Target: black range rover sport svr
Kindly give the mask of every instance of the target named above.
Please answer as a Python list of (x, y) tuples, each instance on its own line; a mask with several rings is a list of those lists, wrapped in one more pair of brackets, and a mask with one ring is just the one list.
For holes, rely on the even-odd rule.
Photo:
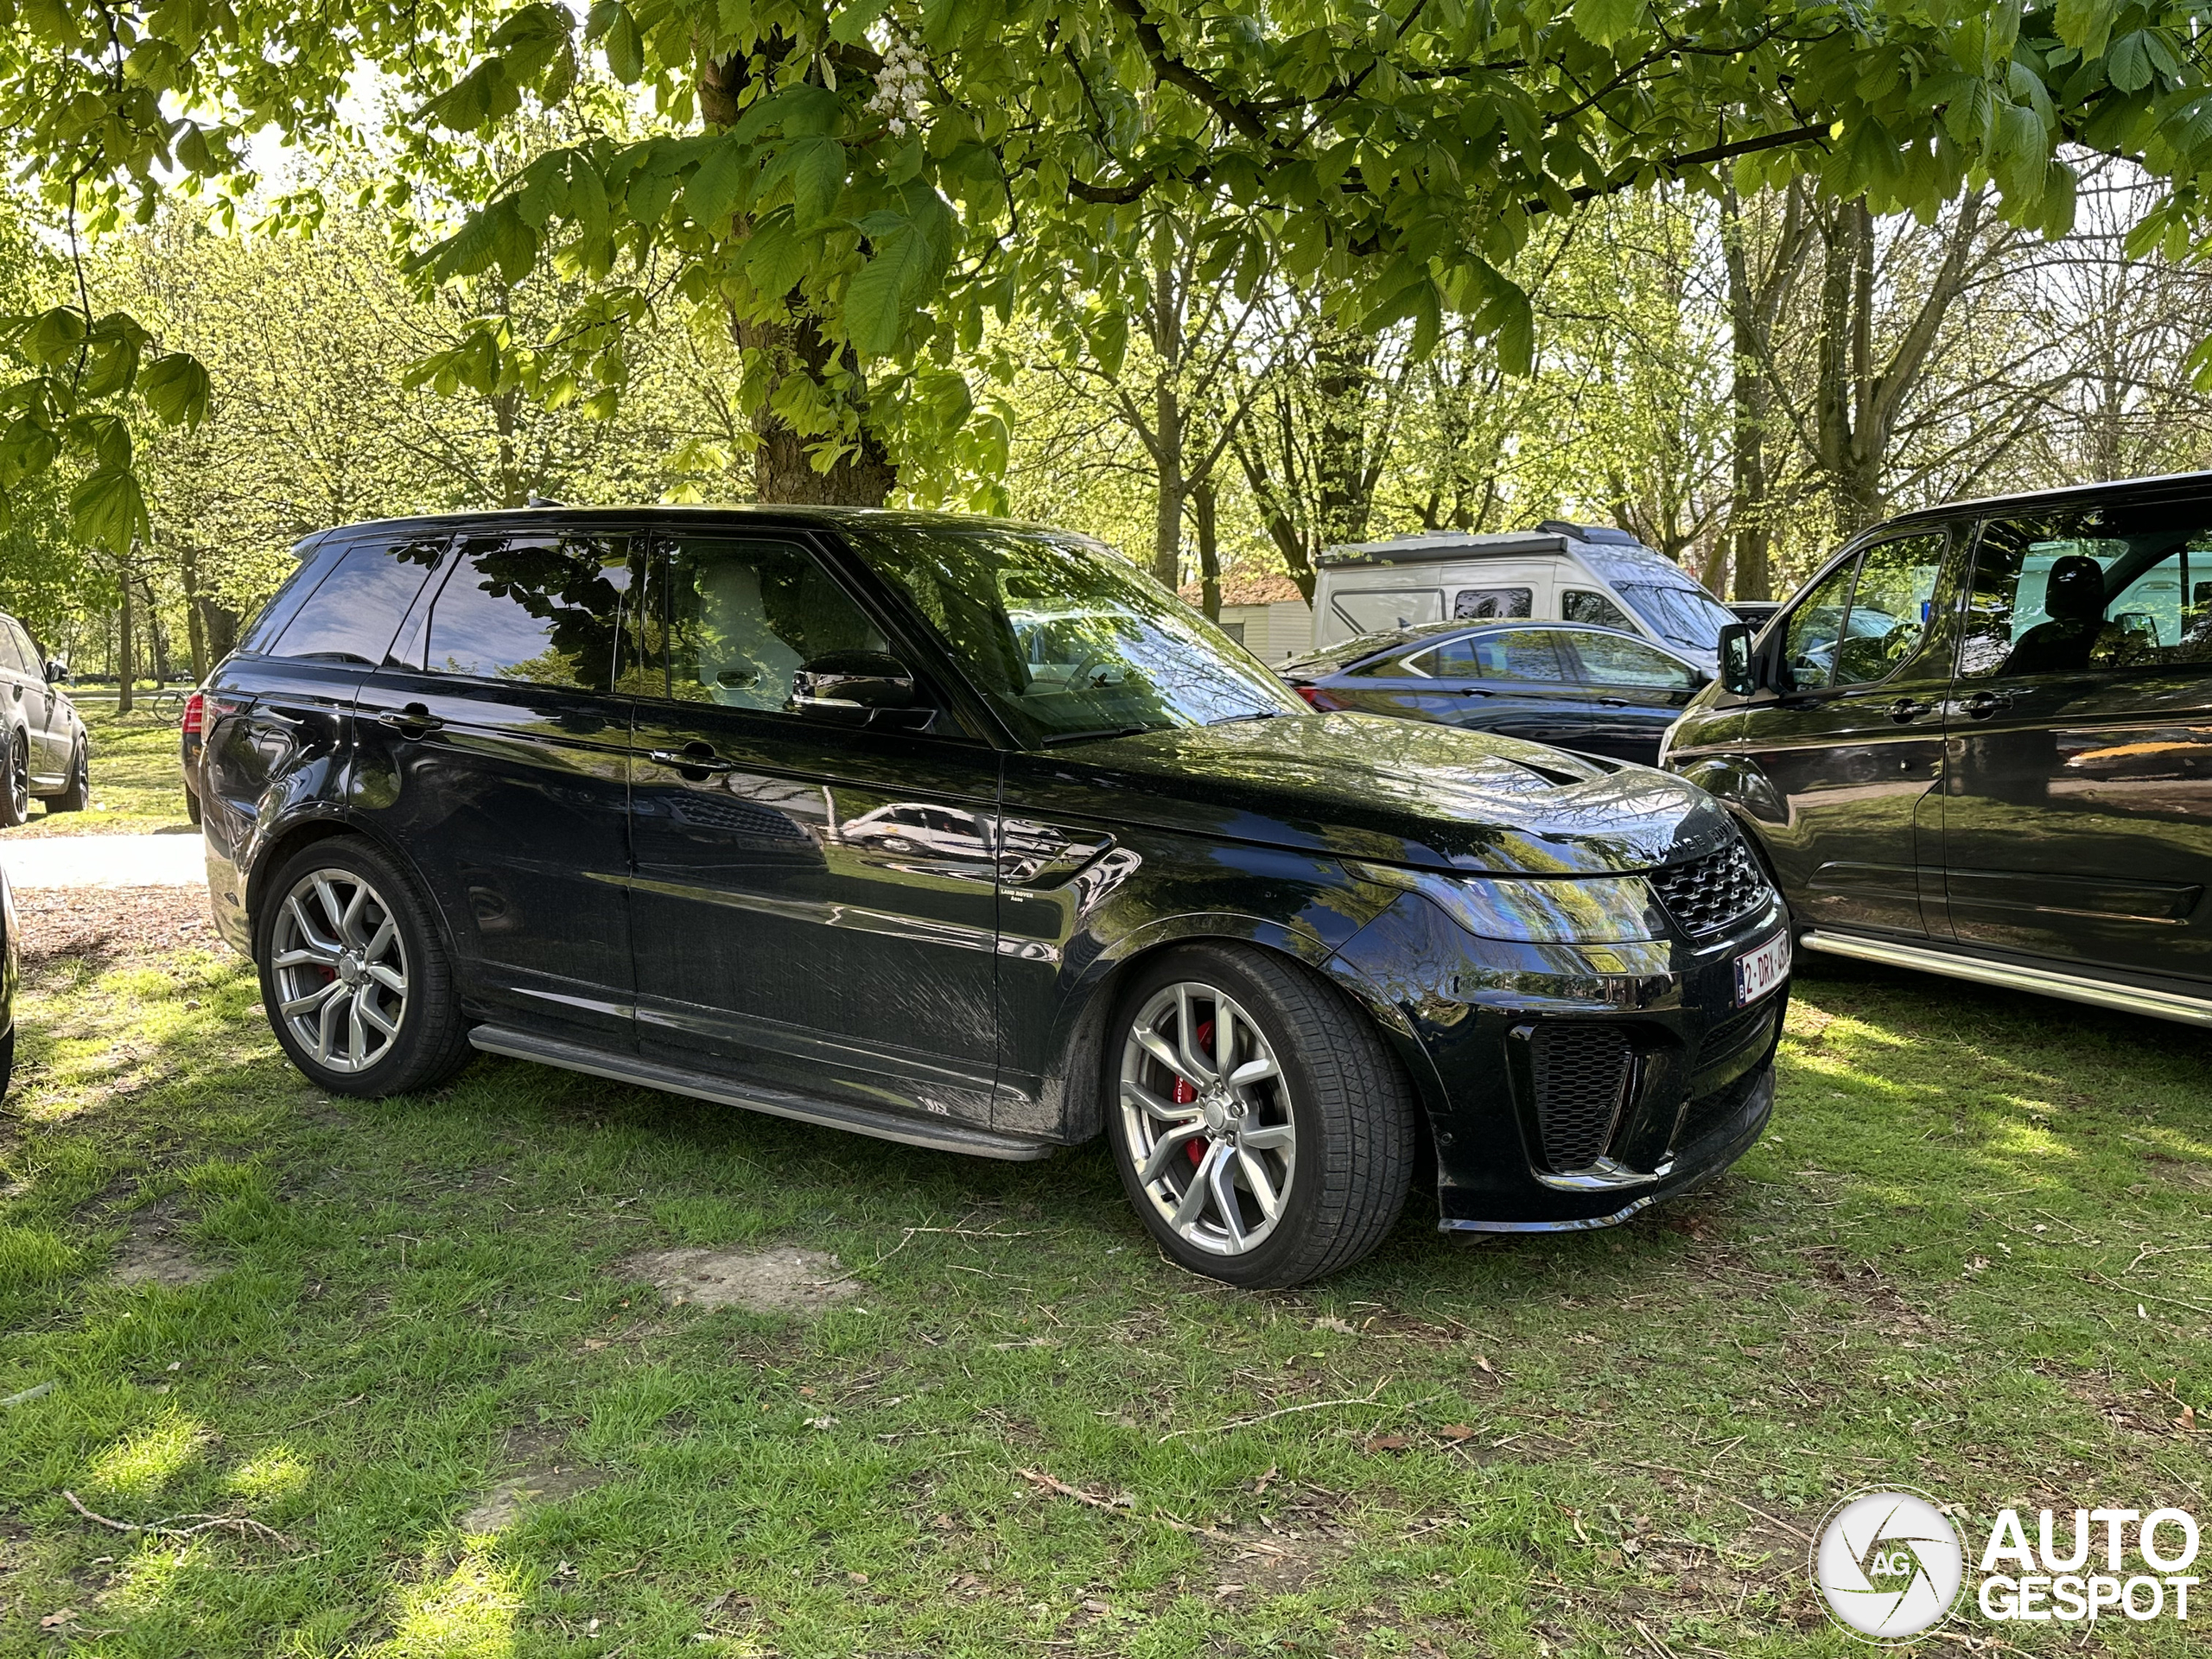
[(847, 510), (510, 512), (353, 526), (304, 543), (301, 568), (206, 686), (205, 827), (216, 916), (259, 966), (267, 1011), (289, 1057), (322, 1088), (371, 1096), (429, 1088), (480, 1049), (921, 1146), (1025, 1160), (1104, 1132), (1138, 1215), (1179, 1262), (1240, 1285), (1288, 1285), (1337, 1270), (1375, 1247), (1397, 1217), (1427, 1136), (1445, 1228), (1534, 1231), (1607, 1225), (1714, 1174), (1753, 1142), (1769, 1116), (1789, 950), (1780, 905), (1723, 810), (1681, 779), (1492, 735), (1355, 714), (1314, 712), (1216, 629), (1103, 547), (1064, 532), (983, 521)]

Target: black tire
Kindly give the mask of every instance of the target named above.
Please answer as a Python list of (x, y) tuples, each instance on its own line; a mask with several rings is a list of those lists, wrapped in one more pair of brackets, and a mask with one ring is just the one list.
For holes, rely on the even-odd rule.
[(3, 1037), (0, 1037), (0, 1096), (3, 1096), (11, 1085), (16, 1054), (16, 1032), (12, 1025)]
[(202, 823), (202, 806), (199, 795), (188, 786), (185, 790), (186, 810), (188, 822), (196, 826)]
[(29, 820), (30, 810), (28, 734), (17, 730), (8, 735), (4, 754), (0, 754), (0, 829), (22, 825)]
[[(1103, 1077), (1109, 1143), (1127, 1193), (1147, 1228), (1171, 1258), (1192, 1271), (1248, 1288), (1286, 1288), (1338, 1272), (1369, 1254), (1388, 1236), (1402, 1211), (1418, 1154), (1416, 1103), (1409, 1081), (1371, 1020), (1336, 988), (1294, 962), (1249, 946), (1205, 944), (1179, 947), (1149, 963), (1122, 991), (1108, 1036)], [(1233, 1008), (1230, 1024), (1255, 1027), (1277, 1070), (1248, 1090), (1230, 1089), (1220, 1098), (1256, 1091), (1243, 1106), (1228, 1106), (1230, 1128), (1185, 1135), (1183, 1151), (1199, 1147), (1187, 1175), (1170, 1154), (1148, 1187), (1137, 1142), (1152, 1135), (1151, 1157), (1183, 1128), (1155, 1129), (1160, 1114), (1124, 1103), (1124, 1065), (1142, 1069), (1149, 1054), (1134, 1035), (1141, 1019), (1180, 987), (1216, 988)], [(1185, 1236), (1164, 1208), (1179, 1178), (1185, 1200), (1218, 1150), (1224, 1166), (1242, 1165), (1243, 1134), (1279, 1130), (1287, 1123), (1294, 1132), (1294, 1162), (1271, 1168), (1288, 1179), (1271, 1221), (1241, 1166), (1230, 1169), (1230, 1198), (1265, 1236), (1242, 1250), (1224, 1224), (1219, 1247), (1207, 1248)], [(1222, 1004), (1216, 1002), (1214, 1020), (1196, 1028), (1201, 1042), (1212, 1044)], [(1174, 1077), (1154, 1058), (1149, 1089)], [(1236, 1061), (1242, 1046), (1231, 1048), (1230, 1071), (1250, 1071), (1257, 1060)], [(1198, 1233), (1210, 1226), (1203, 1212), (1189, 1224)], [(1203, 1014), (1201, 996), (1185, 1006)]]
[[(254, 951), (266, 1014), (289, 1059), (313, 1084), (332, 1092), (375, 1098), (431, 1088), (453, 1076), (472, 1058), (450, 963), (429, 903), (407, 873), (365, 839), (347, 836), (315, 842), (288, 859), (270, 878), (254, 918)], [(341, 1053), (327, 1063), (295, 1026), (296, 1018), (320, 1027), (328, 1047), (332, 1027), (318, 1007), (285, 1014), (285, 1000), (321, 994), (306, 982), (321, 970), (304, 947), (283, 951), (301, 960), (279, 967), (279, 941), (298, 947), (305, 924), (320, 929), (339, 949), (321, 985), (347, 1020), (341, 1040), (363, 1017), (358, 1010), (371, 1002), (377, 1020), (391, 1017), (390, 1034), (364, 1022), (371, 1034), (365, 1046), (354, 1038), (361, 1064)], [(380, 938), (385, 915), (394, 930), (376, 964), (397, 970), (404, 984), (396, 1011), (354, 939)], [(345, 915), (353, 893), (365, 887), (368, 895), (351, 932), (329, 911), (334, 901)], [(304, 895), (305, 907), (288, 918), (287, 904)]]
[[(48, 811), (53, 812), (82, 811), (88, 806), (90, 796), (87, 745), (80, 737), (73, 747), (67, 783), (63, 791), (48, 800)], [(199, 822), (195, 812), (193, 822)]]

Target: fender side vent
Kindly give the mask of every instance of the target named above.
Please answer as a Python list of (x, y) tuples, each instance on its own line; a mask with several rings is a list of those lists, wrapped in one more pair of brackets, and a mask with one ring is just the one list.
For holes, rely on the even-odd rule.
[(1563, 1023), (1538, 1024), (1530, 1037), (1530, 1057), (1543, 1155), (1555, 1173), (1589, 1168), (1605, 1153), (1621, 1115), (1632, 1071), (1633, 1047), (1625, 1033), (1611, 1025)]

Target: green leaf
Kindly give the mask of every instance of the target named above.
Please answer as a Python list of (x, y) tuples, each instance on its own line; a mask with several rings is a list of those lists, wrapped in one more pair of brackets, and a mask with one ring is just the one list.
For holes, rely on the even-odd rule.
[(626, 86), (636, 85), (643, 77), (644, 67), (642, 40), (635, 20), (626, 6), (617, 5), (607, 32), (604, 45), (609, 69), (618, 81)]
[(2057, 0), (2055, 16), (2056, 31), (2062, 43), (2077, 51), (2085, 60), (2102, 56), (2106, 49), (2115, 10), (2113, 0)]
[(692, 174), (683, 190), (684, 212), (695, 225), (710, 229), (720, 225), (742, 200), (752, 168), (752, 155), (747, 147), (726, 139), (716, 143)]
[(1574, 27), (1584, 37), (1599, 45), (1609, 47), (1637, 29), (1643, 10), (1643, 0), (1575, 0), (1572, 15)]
[(855, 0), (855, 3), (841, 6), (831, 19), (829, 32), (831, 40), (843, 44), (855, 44), (863, 41), (868, 29), (887, 8), (888, 0)]
[(844, 304), (847, 336), (857, 353), (866, 359), (891, 353), (905, 329), (913, 301), (919, 298), (931, 260), (925, 238), (911, 228), (898, 232), (879, 245), (876, 256), (848, 282)]
[(157, 356), (146, 365), (138, 379), (139, 389), (149, 409), (167, 425), (196, 427), (207, 415), (212, 400), (209, 372), (196, 357), (178, 351)]
[(842, 189), (848, 163), (844, 147), (833, 138), (809, 137), (793, 144), (793, 198), (795, 223), (802, 229), (816, 226), (830, 218)]
[(34, 364), (43, 365), (52, 365), (78, 350), (85, 343), (87, 329), (85, 314), (71, 307), (54, 307), (35, 317), (22, 338), (22, 350)]
[(150, 525), (143, 493), (135, 474), (126, 469), (98, 471), (87, 477), (71, 493), (70, 507), (73, 532), (79, 540), (104, 546), (120, 554), (149, 534)]
[(2139, 92), (2150, 85), (2153, 73), (2147, 32), (2139, 29), (2113, 41), (2106, 56), (2106, 73), (2112, 85), (2122, 92)]

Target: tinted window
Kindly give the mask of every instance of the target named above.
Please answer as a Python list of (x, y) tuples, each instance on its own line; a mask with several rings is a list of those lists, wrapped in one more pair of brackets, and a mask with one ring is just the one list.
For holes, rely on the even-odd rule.
[(1443, 597), (1440, 588), (1395, 588), (1340, 590), (1334, 594), (1330, 603), (1338, 614), (1361, 633), (1402, 629), (1443, 620)]
[(40, 645), (20, 622), (11, 622), (11, 628), (23, 658), (27, 673), (42, 681), (45, 675), (45, 654)]
[(240, 636), (240, 651), (266, 654), (302, 604), (338, 560), (342, 548), (335, 539), (326, 535), (300, 553), (299, 565), (265, 603)]
[(597, 690), (608, 689), (614, 671), (620, 604), (630, 576), (622, 538), (533, 533), (464, 535), (455, 550), (456, 565), (431, 606), (423, 666), (431, 672)]
[(1452, 613), (1454, 620), (1478, 620), (1525, 618), (1532, 615), (1532, 590), (1525, 586), (1461, 589), (1454, 594)]
[(666, 677), (663, 696), (768, 713), (786, 711), (798, 669), (814, 658), (840, 651), (886, 651), (887, 640), (810, 551), (791, 543), (702, 537), (677, 537), (667, 549), (665, 649), (648, 647), (647, 660), (663, 662)]
[(1560, 613), (1563, 620), (1573, 623), (1634, 631), (1634, 624), (1630, 618), (1606, 595), (1593, 591), (1571, 588), (1562, 591)]
[(1418, 666), (1437, 677), (1477, 678), (1556, 683), (1569, 677), (1549, 632), (1541, 630), (1518, 630), (1467, 636), (1449, 641), (1419, 660)]
[(1877, 683), (1886, 678), (1916, 650), (1926, 632), (1931, 597), (1948, 547), (1948, 537), (1941, 532), (1878, 543), (1862, 554), (1847, 620), (1836, 656), (1835, 685)]
[(1572, 635), (1572, 646), (1580, 659), (1585, 678), (1592, 683), (1686, 690), (1698, 683), (1697, 677), (1682, 663), (1645, 644), (1624, 635), (1611, 635), (1592, 632)]
[(33, 666), (32, 657), (20, 630), (10, 620), (0, 619), (0, 669), (33, 676), (41, 671)]
[(1807, 690), (1822, 689), (1834, 683), (1836, 652), (1859, 562), (1854, 556), (1834, 569), (1791, 608), (1784, 628), (1781, 666), (1789, 690)]
[(1039, 743), (1109, 731), (1188, 726), (1262, 715), (1303, 714), (1306, 705), (1205, 620), (1104, 545), (1057, 534), (966, 527), (908, 531), (861, 540), (857, 550), (879, 576), (904, 591), (974, 685), (1027, 741)]
[(354, 543), (297, 612), (270, 649), (273, 655), (288, 658), (307, 658), (379, 666), (408, 608), (442, 556), (449, 538), (441, 536), (395, 542), (378, 537)]
[(2212, 510), (2125, 505), (1993, 521), (1985, 526), (1977, 556), (1959, 672), (1967, 677), (2193, 665), (2212, 663)]

